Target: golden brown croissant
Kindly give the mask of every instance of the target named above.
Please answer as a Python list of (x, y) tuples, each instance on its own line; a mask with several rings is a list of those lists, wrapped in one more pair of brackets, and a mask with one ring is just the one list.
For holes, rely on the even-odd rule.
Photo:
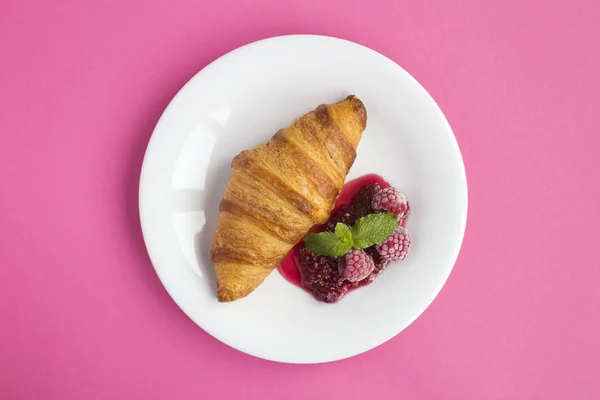
[(218, 223), (211, 250), (211, 257), (216, 273), (218, 288), (218, 300), (224, 302), (236, 300), (249, 294), (279, 265), (294, 245), (299, 242), (313, 225), (324, 223), (328, 218), (356, 156), (356, 150), (366, 125), (366, 110), (361, 101), (354, 96), (349, 96), (342, 102), (330, 105), (323, 105), (297, 119), (290, 127), (278, 131), (271, 140), (252, 150), (243, 151), (233, 159), (229, 183), (219, 208), (220, 212)]

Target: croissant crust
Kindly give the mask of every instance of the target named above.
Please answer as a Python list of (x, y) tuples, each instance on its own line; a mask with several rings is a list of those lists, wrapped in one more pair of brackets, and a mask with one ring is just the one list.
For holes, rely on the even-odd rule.
[(220, 302), (234, 301), (251, 293), (282, 261), (293, 246), (298, 243), (313, 225), (323, 223), (327, 220), (344, 183), (347, 174), (355, 159), (357, 147), (366, 124), (366, 109), (360, 100), (353, 95), (338, 103), (319, 106), (314, 110), (300, 117), (288, 128), (279, 130), (271, 140), (251, 150), (243, 151), (233, 159), (229, 183), (219, 207), (220, 213), (218, 223), (211, 250), (211, 258), (216, 273), (218, 290), (217, 297)]

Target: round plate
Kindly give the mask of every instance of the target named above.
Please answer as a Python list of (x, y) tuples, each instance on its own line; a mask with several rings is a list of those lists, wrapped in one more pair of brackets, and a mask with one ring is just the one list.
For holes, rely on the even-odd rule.
[[(156, 126), (145, 155), (140, 182), (140, 212), (142, 228), (149, 255), (160, 279), (178, 306), (198, 325), (217, 339), (243, 352), (269, 360), (297, 363), (316, 363), (346, 358), (366, 351), (392, 338), (418, 317), (433, 300), (447, 279), (459, 252), (465, 228), (467, 211), (467, 189), (465, 172), (459, 148), (447, 120), (425, 89), (401, 67), (379, 53), (357, 44), (335, 38), (309, 35), (293, 35), (262, 40), (237, 49), (213, 62), (191, 79), (172, 100)], [(369, 173), (378, 173), (408, 195), (413, 209), (407, 225), (412, 237), (412, 250), (406, 261), (391, 266), (372, 284), (350, 293), (337, 304), (319, 303), (309, 294), (289, 283), (276, 270), (249, 297), (227, 304), (217, 303), (215, 278), (209, 252), (218, 216), (218, 206), (227, 185), (231, 161), (242, 149), (250, 149), (267, 140), (279, 129), (288, 126), (294, 119), (321, 104), (339, 101), (353, 93), (364, 102), (368, 115), (368, 123), (358, 150), (358, 156), (347, 180)]]

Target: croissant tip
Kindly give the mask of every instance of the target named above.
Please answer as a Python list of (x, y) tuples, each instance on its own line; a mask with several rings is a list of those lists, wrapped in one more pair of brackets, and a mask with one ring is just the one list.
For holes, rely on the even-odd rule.
[(221, 303), (233, 302), (247, 296), (251, 292), (252, 292), (254, 288), (251, 289), (247, 288), (235, 288), (224, 286), (219, 286), (217, 293), (217, 300)]
[(236, 300), (241, 297), (237, 295), (227, 291), (219, 290), (217, 296), (218, 301), (222, 303), (231, 302)]
[(217, 298), (219, 302), (230, 302), (235, 300), (240, 297), (242, 297), (239, 290), (234, 290), (231, 285), (224, 285), (221, 281), (217, 280)]
[(346, 101), (350, 103), (358, 115), (362, 125), (363, 129), (366, 128), (367, 115), (366, 108), (363, 103), (359, 98), (354, 95), (350, 95), (343, 101)]

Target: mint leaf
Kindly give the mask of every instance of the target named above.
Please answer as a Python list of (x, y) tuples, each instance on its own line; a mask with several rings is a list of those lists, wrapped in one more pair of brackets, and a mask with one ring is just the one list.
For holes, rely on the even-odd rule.
[(396, 215), (389, 213), (378, 213), (367, 215), (357, 220), (355, 224), (351, 229), (354, 244), (351, 246), (357, 249), (364, 249), (382, 242), (394, 232), (398, 225), (398, 218)]
[(398, 217), (390, 213), (378, 213), (365, 216), (357, 220), (354, 226), (351, 228), (342, 223), (337, 223), (335, 227), (335, 232), (308, 233), (304, 238), (306, 247), (311, 251), (317, 254), (337, 258), (346, 254), (350, 248), (363, 249), (382, 242), (394, 232), (398, 225)]
[(337, 223), (335, 229), (335, 234), (338, 239), (345, 245), (352, 246), (353, 242), (352, 232), (351, 231), (350, 227), (349, 227), (343, 223)]
[(337, 258), (342, 256), (347, 253), (351, 246), (351, 242), (342, 242), (334, 232), (322, 232), (320, 233), (308, 233), (304, 239), (307, 248), (313, 252), (322, 255)]

